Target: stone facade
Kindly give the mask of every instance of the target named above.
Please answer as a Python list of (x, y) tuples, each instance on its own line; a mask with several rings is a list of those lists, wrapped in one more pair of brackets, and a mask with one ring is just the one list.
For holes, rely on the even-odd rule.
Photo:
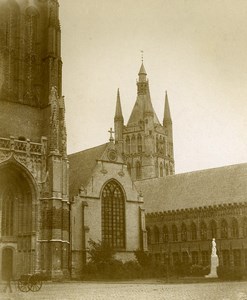
[(0, 281), (9, 265), (12, 270), (14, 279), (25, 273), (43, 272), (53, 277), (63, 277), (69, 275), (69, 255), (70, 251), (69, 234), (68, 164), (67, 156), (65, 116), (64, 100), (62, 96), (61, 83), (62, 65), (60, 49), (60, 26), (58, 16), (59, 5), (57, 0), (39, 1), (12, 0), (14, 1), (0, 1), (0, 99), (1, 104), (0, 123), (0, 261), (1, 268)]
[(138, 249), (147, 249), (145, 218), (143, 207), (143, 198), (138, 194), (136, 189), (132, 182), (126, 166), (117, 150), (113, 142), (73, 154), (69, 156), (70, 164), (70, 195), (72, 203), (71, 208), (71, 230), (72, 236), (71, 243), (72, 277), (79, 277), (87, 260), (89, 259), (87, 252), (89, 248), (89, 240), (106, 242), (116, 250), (115, 258), (125, 261), (134, 259), (134, 251)]
[(220, 265), (229, 266), (244, 267), (247, 269), (247, 203), (239, 203), (237, 204), (232, 204), (181, 210), (147, 214), (146, 218), (148, 237), (148, 246), (150, 251), (153, 255), (153, 260), (174, 266), (178, 262), (197, 264), (206, 266), (210, 265), (210, 260), (212, 244), (212, 239), (215, 238), (217, 242), (217, 251)]

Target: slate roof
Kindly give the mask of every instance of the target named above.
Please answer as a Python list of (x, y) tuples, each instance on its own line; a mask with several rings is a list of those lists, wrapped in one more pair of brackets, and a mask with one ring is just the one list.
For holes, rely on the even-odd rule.
[(154, 116), (154, 123), (156, 124), (160, 124), (160, 123), (154, 110), (152, 104), (151, 100), (149, 95), (138, 95), (133, 109), (130, 116), (127, 126), (135, 126), (139, 124), (139, 121), (144, 119), (144, 113), (147, 109), (149, 112), (153, 112)]
[(202, 206), (217, 205), (222, 204), (243, 202), (247, 202), (247, 164), (238, 164), (224, 167), (186, 173), (170, 176), (163, 178), (158, 178), (140, 181), (136, 181), (135, 184), (138, 192), (142, 191), (146, 213), (157, 212), (189, 208), (194, 208)]
[(70, 169), (69, 176), (69, 185), (70, 197), (72, 197), (78, 194), (79, 190), (79, 189), (82, 185), (86, 186), (91, 176), (98, 159), (100, 159), (103, 154), (109, 143), (108, 143), (89, 149), (72, 154), (68, 156), (69, 160)]

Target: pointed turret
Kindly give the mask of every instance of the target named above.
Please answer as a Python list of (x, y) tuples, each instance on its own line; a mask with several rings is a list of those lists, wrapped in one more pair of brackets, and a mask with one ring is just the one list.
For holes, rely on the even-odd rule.
[(146, 76), (147, 74), (144, 66), (142, 62), (142, 64), (139, 72), (138, 74), (139, 76), (139, 82), (146, 82), (147, 81)]
[(123, 136), (123, 132), (124, 120), (122, 112), (120, 97), (119, 89), (118, 88), (117, 95), (116, 109), (115, 113), (114, 122), (115, 138), (115, 142), (119, 145), (119, 149), (122, 154)]
[(166, 90), (165, 101), (165, 106), (164, 113), (163, 126), (165, 126), (169, 124), (172, 124), (172, 121), (170, 111), (169, 103), (168, 98), (167, 92)]

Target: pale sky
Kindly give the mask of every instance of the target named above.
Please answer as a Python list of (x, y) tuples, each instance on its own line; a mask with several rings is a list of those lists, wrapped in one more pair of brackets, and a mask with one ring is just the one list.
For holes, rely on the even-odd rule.
[(114, 127), (114, 117), (117, 91), (119, 87), (125, 123), (127, 122), (136, 99), (136, 81), (141, 63), (141, 50), (144, 50), (144, 63), (149, 79), (151, 96), (154, 108), (161, 122), (163, 118), (165, 89), (167, 90), (173, 122), (175, 161), (175, 168), (177, 173), (247, 162), (247, 0), (91, 0), (60, 0), (60, 17), (62, 29), (63, 83), (63, 91), (66, 101), (66, 116), (68, 136), (68, 152), (72, 153), (99, 145), (109, 140), (109, 127)]

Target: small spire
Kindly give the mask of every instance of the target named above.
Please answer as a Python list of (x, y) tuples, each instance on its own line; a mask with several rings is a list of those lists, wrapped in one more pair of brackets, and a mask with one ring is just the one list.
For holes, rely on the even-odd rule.
[(119, 89), (118, 87), (117, 94), (117, 98), (116, 107), (115, 116), (115, 120), (123, 119), (122, 109), (121, 107), (120, 94)]
[(167, 124), (168, 122), (171, 123), (172, 123), (170, 111), (168, 97), (167, 92), (166, 90), (165, 97), (165, 105), (164, 114), (163, 125)]

